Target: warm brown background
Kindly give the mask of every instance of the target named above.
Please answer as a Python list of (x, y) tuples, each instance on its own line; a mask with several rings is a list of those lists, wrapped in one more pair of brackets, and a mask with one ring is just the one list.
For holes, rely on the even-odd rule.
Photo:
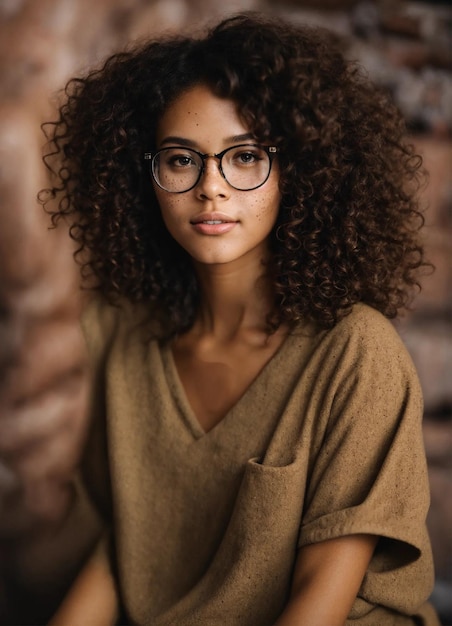
[(427, 221), (426, 236), (429, 255), (437, 269), (434, 275), (425, 277), (423, 293), (415, 300), (415, 310), (397, 326), (417, 366), (425, 394), (425, 436), (432, 490), (432, 504), (429, 521), (437, 572), (437, 582), (433, 598), (445, 625), (452, 624), (452, 259), (452, 88), (451, 7), (447, 2), (399, 2), (343, 0), (280, 1), (272, 0), (0, 0), (0, 378), (14, 360), (24, 359), (46, 332), (49, 341), (58, 342), (58, 312), (77, 305), (77, 271), (72, 261), (70, 245), (64, 232), (48, 230), (45, 216), (36, 201), (36, 193), (47, 181), (41, 158), (43, 139), (39, 123), (53, 117), (59, 90), (70, 76), (98, 63), (102, 58), (134, 39), (169, 30), (189, 29), (233, 11), (255, 9), (281, 14), (293, 20), (321, 24), (334, 30), (344, 43), (347, 56), (361, 61), (375, 81), (388, 86), (408, 120), (413, 138), (430, 173), (430, 182), (423, 194)]

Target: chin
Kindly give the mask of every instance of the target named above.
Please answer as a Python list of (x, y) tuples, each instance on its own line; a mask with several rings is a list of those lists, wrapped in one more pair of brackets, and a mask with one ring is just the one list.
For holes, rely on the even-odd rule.
[(235, 257), (231, 258), (225, 255), (193, 255), (192, 258), (194, 262), (198, 264), (207, 266), (224, 265), (232, 262), (236, 260)]

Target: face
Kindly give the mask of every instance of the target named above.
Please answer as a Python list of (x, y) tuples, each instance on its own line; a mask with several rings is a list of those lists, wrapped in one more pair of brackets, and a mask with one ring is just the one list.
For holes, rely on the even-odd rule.
[[(276, 221), (280, 200), (278, 181), (279, 173), (276, 159), (274, 159), (269, 177), (261, 187), (248, 191), (239, 191), (230, 186), (220, 172), (218, 159), (209, 157), (204, 162), (204, 171), (199, 181), (193, 189), (182, 193), (171, 193), (163, 190), (154, 184), (155, 191), (165, 225), (173, 237), (190, 255), (196, 263), (208, 265), (250, 262), (261, 263), (268, 253), (268, 237)], [(252, 144), (257, 142), (239, 117), (236, 104), (232, 100), (219, 98), (206, 86), (195, 86), (177, 98), (165, 112), (157, 128), (157, 149), (173, 146), (184, 148), (192, 148), (203, 154), (217, 154), (227, 148), (242, 144)], [(246, 154), (242, 160), (250, 158)]]

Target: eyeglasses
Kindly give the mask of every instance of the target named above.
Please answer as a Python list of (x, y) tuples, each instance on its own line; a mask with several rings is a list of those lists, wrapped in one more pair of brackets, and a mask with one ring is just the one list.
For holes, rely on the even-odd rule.
[(246, 191), (255, 189), (263, 185), (267, 180), (270, 174), (273, 159), (277, 151), (276, 146), (264, 146), (253, 144), (242, 144), (228, 148), (217, 154), (203, 154), (196, 150), (183, 147), (167, 147), (159, 150), (154, 153), (145, 153), (144, 158), (150, 161), (150, 169), (154, 180), (161, 189), (171, 193), (184, 193), (194, 188), (198, 183), (205, 169), (205, 159), (210, 158), (215, 158), (219, 161), (218, 166), (220, 173), (230, 186), (237, 190)]

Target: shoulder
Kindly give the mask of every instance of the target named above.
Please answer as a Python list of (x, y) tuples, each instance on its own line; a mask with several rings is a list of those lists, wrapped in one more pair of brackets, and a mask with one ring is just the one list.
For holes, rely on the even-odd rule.
[(124, 315), (124, 310), (122, 305), (115, 306), (108, 302), (104, 297), (99, 294), (93, 294), (87, 301), (83, 309), (81, 319), (81, 325), (89, 350), (96, 352), (99, 347), (109, 342), (117, 329)]
[(338, 407), (344, 403), (360, 403), (362, 407), (370, 403), (374, 412), (380, 415), (379, 419), (382, 425), (387, 421), (390, 425), (395, 416), (398, 419), (407, 412), (417, 420), (422, 414), (422, 392), (418, 376), (410, 355), (394, 325), (380, 313), (371, 307), (360, 304), (332, 330), (330, 340), (337, 355), (337, 364), (334, 372), (337, 376), (336, 401)]
[(332, 380), (380, 379), (410, 379), (417, 385), (417, 375), (410, 355), (400, 336), (392, 322), (377, 310), (367, 305), (359, 303), (331, 329), (317, 329), (311, 324), (301, 325), (294, 330), (289, 340), (290, 350), (286, 350), (286, 370), (293, 368), (298, 371), (308, 367), (312, 372), (313, 379), (325, 380), (331, 390)]
[(355, 304), (350, 313), (343, 318), (331, 331), (334, 334), (343, 336), (349, 339), (363, 340), (367, 343), (372, 343), (382, 341), (393, 343), (397, 345), (401, 345), (401, 340), (394, 326), (388, 318), (374, 308), (362, 303)]
[(158, 329), (152, 307), (145, 304), (134, 304), (126, 300), (122, 300), (114, 304), (107, 301), (102, 295), (96, 294), (89, 299), (84, 307), (81, 318), (81, 325), (89, 352), (93, 358), (105, 351), (120, 337), (136, 331), (141, 335), (150, 339), (158, 335)]
[(310, 363), (314, 370), (317, 383), (322, 385), (325, 393), (334, 394), (336, 398), (350, 398), (350, 394), (367, 396), (369, 402), (377, 396), (388, 402), (405, 397), (407, 393), (417, 398), (417, 404), (421, 403), (422, 394), (417, 374), (410, 355), (394, 325), (378, 311), (364, 304), (358, 304), (353, 307), (352, 311), (331, 329), (321, 331), (310, 339)]
[(353, 307), (352, 311), (324, 336), (324, 341), (336, 347), (336, 349), (370, 365), (374, 362), (378, 364), (384, 363), (389, 366), (392, 362), (397, 367), (415, 371), (409, 354), (401, 338), (393, 324), (378, 311), (364, 304), (358, 304)]

